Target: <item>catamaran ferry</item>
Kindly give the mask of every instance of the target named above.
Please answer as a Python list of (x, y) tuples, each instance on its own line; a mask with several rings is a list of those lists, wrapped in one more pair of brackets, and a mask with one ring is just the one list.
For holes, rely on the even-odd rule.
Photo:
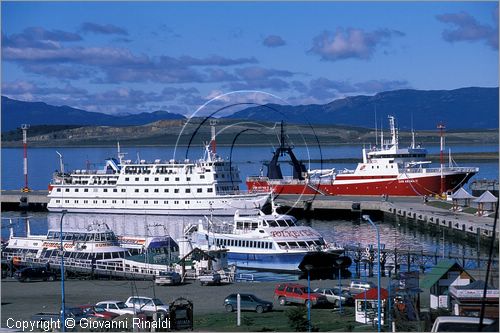
[(65, 174), (61, 157), (61, 171), (55, 173), (52, 181), (49, 186), (49, 202), (47, 207), (50, 212), (76, 212), (177, 215), (233, 215), (237, 210), (243, 215), (256, 213), (268, 201), (269, 193), (246, 193), (240, 190), (241, 179), (238, 169), (229, 162), (216, 155), (214, 150), (206, 146), (205, 158), (195, 161), (186, 160), (179, 162), (174, 160), (164, 161), (157, 159), (152, 163), (141, 160), (134, 163), (130, 160), (125, 160), (118, 144), (118, 160), (114, 158), (107, 159), (104, 168), (100, 170), (76, 170)]
[(273, 213), (268, 215), (263, 214), (243, 217), (235, 214), (233, 223), (217, 223), (213, 220), (208, 219), (208, 225), (206, 229), (201, 221), (196, 225), (189, 225), (185, 232), (191, 239), (193, 245), (202, 249), (225, 249), (229, 250), (227, 259), (229, 264), (245, 269), (299, 273), (306, 270), (310, 266), (311, 270), (322, 272), (348, 268), (351, 263), (351, 258), (342, 256), (344, 249), (334, 244), (327, 243), (317, 231), (310, 227), (297, 225), (297, 221), (293, 216), (277, 214), (274, 210)]

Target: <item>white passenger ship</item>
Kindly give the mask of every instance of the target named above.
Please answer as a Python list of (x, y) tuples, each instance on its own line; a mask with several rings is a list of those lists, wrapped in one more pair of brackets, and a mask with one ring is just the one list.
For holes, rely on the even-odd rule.
[(193, 245), (202, 249), (228, 249), (228, 263), (244, 269), (253, 269), (269, 271), (298, 272), (306, 271), (306, 266), (310, 265), (314, 271), (328, 271), (347, 268), (351, 263), (350, 258), (341, 256), (345, 249), (334, 244), (327, 243), (319, 233), (311, 227), (297, 225), (297, 221), (293, 216), (274, 213), (274, 214), (243, 217), (235, 214), (233, 223), (214, 223), (208, 220), (208, 229), (200, 221), (197, 226), (192, 225), (186, 230), (186, 234), (190, 234)]
[(240, 191), (241, 179), (237, 168), (218, 156), (207, 146), (204, 158), (196, 161), (186, 160), (182, 163), (174, 160), (162, 161), (158, 159), (151, 163), (144, 160), (134, 163), (130, 160), (125, 160), (118, 144), (118, 160), (114, 158), (108, 159), (104, 168), (100, 170), (77, 170), (65, 174), (61, 156), (61, 171), (55, 173), (52, 181), (49, 186), (49, 202), (47, 207), (50, 212), (80, 212), (179, 215), (233, 215), (237, 210), (243, 215), (256, 213), (268, 201), (269, 193), (255, 193), (251, 194)]

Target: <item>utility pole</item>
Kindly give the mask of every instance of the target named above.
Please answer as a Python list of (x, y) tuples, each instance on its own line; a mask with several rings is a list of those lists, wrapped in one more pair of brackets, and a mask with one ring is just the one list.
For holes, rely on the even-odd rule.
[(444, 166), (444, 132), (445, 128), (444, 124), (440, 123), (437, 127), (439, 129), (440, 133), (440, 195), (444, 195), (443, 194), (445, 190), (445, 186), (443, 170)]
[(27, 124), (22, 124), (21, 127), (23, 134), (23, 145), (24, 153), (23, 164), (25, 185), (22, 189), (22, 192), (29, 192), (31, 191), (28, 186), (28, 176), (27, 147), (27, 130), (31, 127)]

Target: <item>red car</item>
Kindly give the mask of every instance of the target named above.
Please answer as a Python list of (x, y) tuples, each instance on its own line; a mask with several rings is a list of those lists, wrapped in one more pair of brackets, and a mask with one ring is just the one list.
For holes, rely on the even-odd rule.
[(102, 318), (107, 320), (111, 320), (118, 316), (118, 314), (106, 311), (104, 308), (89, 304), (87, 305), (83, 305), (77, 306), (84, 312), (87, 317), (91, 317)]
[(274, 299), (278, 301), (280, 305), (285, 305), (289, 303), (302, 304), (307, 305), (309, 296), (311, 306), (324, 305), (328, 304), (327, 298), (321, 294), (310, 291), (308, 296), (308, 287), (300, 284), (292, 283), (283, 283), (277, 285), (274, 291)]

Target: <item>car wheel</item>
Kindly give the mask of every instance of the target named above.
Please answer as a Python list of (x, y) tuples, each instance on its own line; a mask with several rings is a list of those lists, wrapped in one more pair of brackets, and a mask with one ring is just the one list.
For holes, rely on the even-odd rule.
[(339, 301), (340, 300), (335, 300), (334, 302), (334, 306), (335, 308), (339, 308), (339, 304), (340, 306)]
[(256, 307), (256, 312), (259, 313), (259, 314), (264, 312), (264, 308), (263, 307), (259, 305), (259, 306)]
[(231, 304), (227, 304), (225, 307), (226, 311), (229, 312), (233, 312), (233, 306)]
[(279, 297), (278, 301), (280, 305), (281, 305), (283, 306), (287, 304), (286, 299), (285, 297)]
[(55, 281), (55, 279), (56, 281), (55, 276), (49, 276), (48, 280), (51, 281)]
[(24, 282), (30, 282), (31, 280), (31, 278), (30, 277), (26, 277), (23, 281)]

